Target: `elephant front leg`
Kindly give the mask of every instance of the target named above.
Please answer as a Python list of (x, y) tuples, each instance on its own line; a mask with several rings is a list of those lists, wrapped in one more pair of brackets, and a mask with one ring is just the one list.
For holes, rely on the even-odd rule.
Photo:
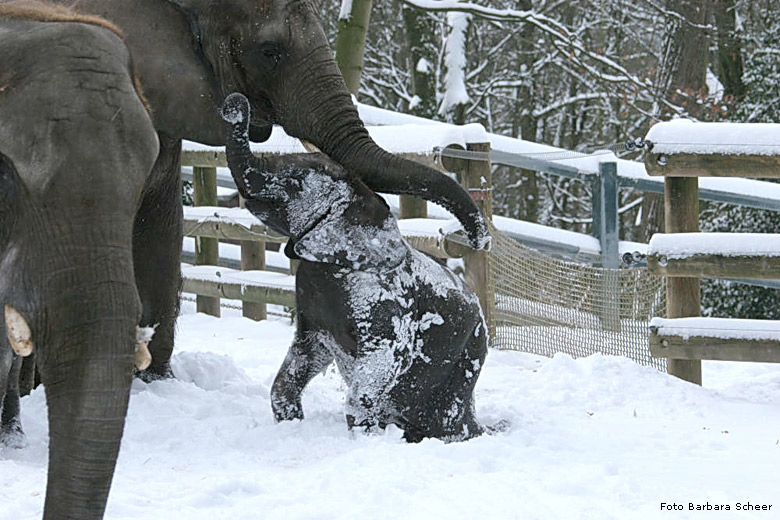
[(182, 217), (180, 167), (181, 141), (160, 136), (160, 152), (145, 190), (144, 197), (136, 217), (133, 239), (134, 268), (136, 283), (142, 306), (141, 327), (154, 327), (155, 332), (148, 347), (152, 356), (152, 364), (138, 375), (146, 381), (162, 378), (173, 377), (169, 362), (173, 351), (175, 321), (178, 315), (181, 283)]
[(321, 372), (333, 361), (334, 357), (330, 350), (326, 348), (319, 333), (305, 334), (299, 332), (289, 350), (282, 365), (275, 378), (271, 392), (271, 404), (275, 419), (279, 421), (297, 419), (303, 419), (304, 415), (301, 403), (301, 395), (305, 387), (317, 374)]

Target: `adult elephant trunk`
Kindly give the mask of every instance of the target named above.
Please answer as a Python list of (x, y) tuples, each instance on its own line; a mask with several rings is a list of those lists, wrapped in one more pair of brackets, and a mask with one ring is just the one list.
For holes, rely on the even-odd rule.
[(307, 56), (299, 68), (300, 73), (284, 78), (290, 82), (276, 91), (287, 93), (286, 98), (275, 104), (279, 121), (289, 135), (310, 141), (330, 157), (358, 175), (374, 191), (393, 194), (417, 196), (441, 205), (453, 214), (462, 223), (474, 249), (489, 248), (490, 237), (485, 220), (471, 197), (455, 180), (430, 168), (387, 152), (375, 143), (364, 126), (328, 47), (320, 47)]
[[(49, 253), (39, 272), (23, 271), (20, 282), (29, 289), (21, 296), (18, 292), (10, 303), (30, 324), (36, 359), (46, 391), (49, 421), (49, 468), (44, 518), (101, 519), (103, 515), (123, 432), (133, 372), (133, 363), (140, 304), (134, 282), (129, 224), (91, 230), (101, 236), (89, 236), (85, 233), (68, 238), (48, 236), (44, 246)], [(100, 239), (99, 245), (92, 247), (84, 244)]]
[(49, 468), (45, 509), (47, 518), (102, 519), (115, 467), (125, 422), (131, 381), (135, 324), (131, 320), (117, 319), (113, 312), (106, 309), (94, 312), (94, 320), (85, 318), (83, 323), (58, 331), (50, 344), (62, 354), (71, 350), (83, 352), (83, 356), (43, 371), (42, 377), (46, 390), (50, 429)]

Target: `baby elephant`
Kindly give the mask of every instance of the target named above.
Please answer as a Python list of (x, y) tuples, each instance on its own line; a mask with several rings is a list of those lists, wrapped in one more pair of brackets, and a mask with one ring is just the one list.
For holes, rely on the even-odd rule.
[(302, 419), (301, 393), (310, 380), (334, 360), (348, 387), (346, 410), (348, 426), (372, 431), (392, 423), (403, 429), (405, 439), (413, 443), (431, 436), (449, 441), (468, 439), (484, 432), (475, 417), (473, 391), (487, 352), (487, 328), (476, 296), (454, 273), (413, 248), (403, 239), (386, 203), (355, 176), (322, 154), (302, 154), (293, 158), (253, 157), (248, 144), (249, 106), (245, 97), (234, 93), (226, 99), (222, 115), (233, 127), (226, 147), (230, 169), (249, 210), (274, 230), (289, 237), (285, 252), (289, 257), (302, 260), (296, 278), (297, 328), (295, 338), (273, 384), (270, 398), (276, 420)]

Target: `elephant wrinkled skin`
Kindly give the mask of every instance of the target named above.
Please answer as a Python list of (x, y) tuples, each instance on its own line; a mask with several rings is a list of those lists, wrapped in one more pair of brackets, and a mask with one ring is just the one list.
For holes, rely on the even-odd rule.
[[(461, 220), (474, 247), (488, 248), (490, 239), (485, 222), (469, 195), (448, 177), (385, 152), (372, 141), (359, 118), (309, 0), (0, 0), (0, 304), (9, 305), (28, 322), (50, 410), (50, 465), (44, 518), (102, 518), (122, 431), (131, 378), (136, 326), (156, 330), (149, 346), (151, 365), (141, 375), (146, 379), (169, 376), (178, 303), (182, 225), (180, 174), (181, 139), (222, 146), (229, 128), (220, 118), (219, 109), (226, 94), (237, 90), (249, 98), (253, 112), (248, 135), (254, 141), (266, 140), (273, 124), (281, 124), (288, 134), (308, 141), (351, 171), (359, 171), (366, 185), (376, 191), (416, 195), (441, 204)], [(4, 331), (0, 351), (0, 392), (10, 388), (4, 399), (3, 425), (18, 431), (17, 358), (9, 357)], [(144, 110), (141, 89), (150, 112)]]
[(296, 273), (296, 336), (270, 390), (272, 406), (276, 420), (302, 419), (301, 394), (308, 382), (334, 360), (347, 384), (347, 423), (371, 432), (393, 423), (403, 429), (406, 440), (419, 441), (429, 436), (451, 441), (468, 439), (484, 432), (474, 413), (473, 391), (487, 352), (487, 329), (477, 296), (453, 272), (410, 246), (403, 238), (386, 203), (356, 177), (321, 154), (289, 156), (282, 165), (279, 157), (253, 157), (248, 144), (248, 102), (238, 93), (227, 97), (223, 116), (235, 125), (227, 146), (228, 164), (249, 210), (276, 231), (290, 238), (285, 253), (302, 261)]

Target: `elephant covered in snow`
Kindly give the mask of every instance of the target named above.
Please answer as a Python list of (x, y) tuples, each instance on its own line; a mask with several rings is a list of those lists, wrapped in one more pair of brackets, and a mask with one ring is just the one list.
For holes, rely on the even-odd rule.
[(404, 438), (413, 442), (429, 437), (460, 441), (484, 432), (475, 417), (473, 391), (487, 352), (487, 329), (477, 297), (459, 277), (426, 255), (415, 250), (404, 240), (388, 207), (359, 177), (321, 154), (260, 158), (251, 153), (248, 141), (249, 104), (244, 96), (235, 93), (227, 98), (222, 115), (234, 126), (226, 148), (229, 166), (249, 210), (274, 230), (289, 237), (286, 254), (301, 261), (296, 276), (297, 327), (295, 338), (273, 384), (270, 398), (276, 420), (302, 419), (301, 393), (312, 378), (335, 361), (348, 387), (346, 416), (349, 428), (380, 429), (392, 423), (404, 430)]

